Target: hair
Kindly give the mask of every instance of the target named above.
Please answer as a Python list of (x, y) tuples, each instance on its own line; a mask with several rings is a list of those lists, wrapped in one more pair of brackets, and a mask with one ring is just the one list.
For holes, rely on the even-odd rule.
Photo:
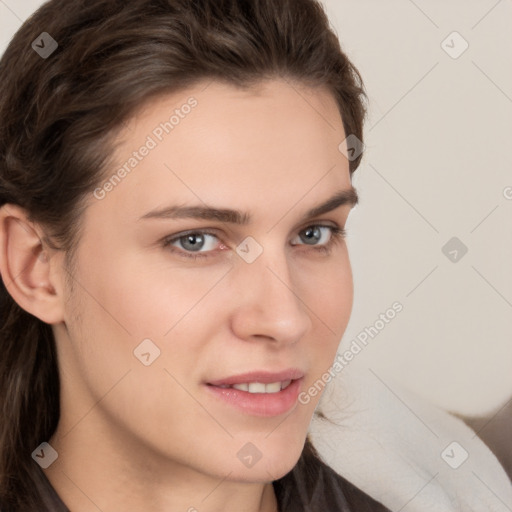
[[(352, 134), (362, 141), (367, 98), (361, 76), (344, 52), (321, 4), (314, 0), (117, 0), (51, 0), (38, 9), (17, 31), (0, 61), (0, 205), (15, 204), (26, 210), (29, 219), (45, 228), (47, 246), (64, 251), (70, 265), (81, 233), (81, 220), (89, 195), (108, 171), (116, 134), (138, 109), (156, 97), (182, 91), (204, 80), (218, 80), (245, 89), (266, 79), (283, 79), (314, 88), (325, 87), (335, 98), (346, 135)], [(40, 469), (30, 455), (40, 443), (52, 437), (60, 417), (58, 357), (52, 327), (19, 307), (0, 279), (0, 352), (0, 506), (6, 511), (68, 511)], [(292, 471), (274, 483), (282, 511), (327, 510), (321, 505), (298, 505), (291, 497), (299, 491), (313, 497), (320, 473), (330, 474), (323, 479), (326, 493), (353, 492), (352, 486), (320, 461), (308, 437), (300, 460)], [(43, 58), (30, 47), (44, 29), (59, 45), (49, 57)], [(360, 163), (361, 156), (349, 162), (350, 177)], [(349, 498), (337, 510), (355, 510)], [(358, 503), (362, 511), (362, 503), (374, 504), (370, 497)]]

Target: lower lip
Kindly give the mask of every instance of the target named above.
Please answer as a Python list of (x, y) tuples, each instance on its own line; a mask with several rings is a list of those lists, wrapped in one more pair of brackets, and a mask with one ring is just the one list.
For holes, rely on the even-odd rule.
[(258, 416), (269, 417), (277, 416), (288, 412), (294, 405), (297, 401), (301, 384), (302, 378), (292, 381), (288, 387), (276, 393), (251, 393), (231, 388), (223, 388), (211, 385), (205, 386), (219, 398), (225, 402), (247, 414)]

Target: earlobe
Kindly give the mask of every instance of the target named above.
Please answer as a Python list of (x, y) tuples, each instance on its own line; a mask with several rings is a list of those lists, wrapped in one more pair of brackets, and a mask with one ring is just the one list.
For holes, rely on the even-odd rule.
[(58, 289), (52, 281), (51, 267), (52, 263), (48, 250), (44, 245), (42, 241), (44, 234), (40, 227), (29, 220), (26, 211), (17, 205), (7, 204), (0, 207), (0, 273), (3, 281), (9, 293), (21, 308), (48, 324), (57, 323), (63, 321), (62, 302)]

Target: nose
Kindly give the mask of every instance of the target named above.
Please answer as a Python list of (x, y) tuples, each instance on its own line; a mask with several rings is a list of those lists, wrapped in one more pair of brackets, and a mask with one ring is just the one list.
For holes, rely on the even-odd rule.
[(234, 288), (234, 309), (231, 323), (233, 331), (240, 339), (251, 340), (264, 338), (280, 345), (294, 344), (302, 338), (312, 325), (308, 301), (313, 299), (309, 296), (305, 296), (304, 290), (298, 290), (284, 253), (271, 257), (270, 251), (266, 249), (254, 262), (250, 263), (240, 260), (237, 264), (232, 276)]

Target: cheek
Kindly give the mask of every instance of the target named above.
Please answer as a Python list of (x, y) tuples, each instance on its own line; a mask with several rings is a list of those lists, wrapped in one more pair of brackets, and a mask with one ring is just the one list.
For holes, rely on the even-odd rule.
[[(313, 332), (308, 341), (310, 345), (310, 357), (314, 361), (310, 378), (307, 387), (311, 385), (324, 374), (332, 366), (336, 353), (346, 329), (351, 315), (353, 302), (353, 279), (348, 255), (345, 248), (340, 257), (326, 265), (316, 274), (316, 278), (305, 283), (304, 301), (311, 309), (311, 317), (313, 325)], [(316, 403), (320, 397), (311, 398)]]
[(334, 257), (324, 265), (318, 264), (313, 273), (302, 272), (303, 278), (301, 288), (305, 297), (304, 302), (310, 307), (312, 320), (319, 329), (331, 334), (329, 338), (335, 344), (339, 343), (350, 318), (353, 301), (353, 280), (351, 266), (345, 245), (339, 252), (338, 256)]
[(199, 306), (206, 295), (215, 288), (216, 284), (229, 269), (221, 266), (213, 267), (185, 267), (166, 262), (164, 258), (144, 259), (135, 255), (131, 257), (128, 255), (110, 259), (92, 266), (94, 270), (84, 277), (92, 291), (91, 294), (100, 307), (99, 316), (109, 315), (108, 324), (113, 322), (135, 340), (154, 337), (159, 338), (166, 336), (186, 317)]
[[(209, 279), (196, 286), (185, 285), (191, 278), (171, 282), (139, 269), (126, 270), (131, 267), (119, 262), (115, 269), (98, 264), (94, 273), (83, 271), (76, 278), (80, 283), (72, 300), (68, 302), (69, 331), (74, 352), (73, 402), (70, 407), (77, 410), (76, 417), (79, 418), (96, 403), (82, 428), (107, 418), (111, 425), (117, 425), (124, 435), (134, 435), (146, 444), (170, 454), (183, 452), (183, 460), (189, 454), (183, 440), (200, 437), (202, 427), (212, 421), (194, 398), (198, 391), (193, 385), (197, 356), (205, 337), (205, 322), (199, 323), (194, 307), (212, 284)], [(147, 338), (152, 342), (142, 350), (136, 350)], [(150, 364), (145, 366), (143, 353), (149, 353)], [(72, 315), (73, 311), (79, 311), (79, 317)], [(140, 359), (133, 353), (135, 349)]]
[[(141, 258), (117, 255), (106, 261), (88, 257), (77, 277), (77, 297), (70, 306), (70, 333), (77, 348), (77, 362), (89, 388), (97, 398), (128, 370), (135, 370), (141, 381), (133, 388), (142, 389), (154, 385), (163, 389), (170, 384), (174, 384), (166, 369), (180, 380), (194, 378), (197, 366), (197, 355), (203, 352), (219, 318), (210, 313), (218, 302), (221, 287), (215, 287), (230, 268), (177, 269), (166, 263), (149, 264)], [(80, 311), (80, 317), (77, 322), (71, 314), (71, 309)], [(136, 376), (131, 374), (130, 381)], [(145, 367), (144, 362), (151, 363)]]

